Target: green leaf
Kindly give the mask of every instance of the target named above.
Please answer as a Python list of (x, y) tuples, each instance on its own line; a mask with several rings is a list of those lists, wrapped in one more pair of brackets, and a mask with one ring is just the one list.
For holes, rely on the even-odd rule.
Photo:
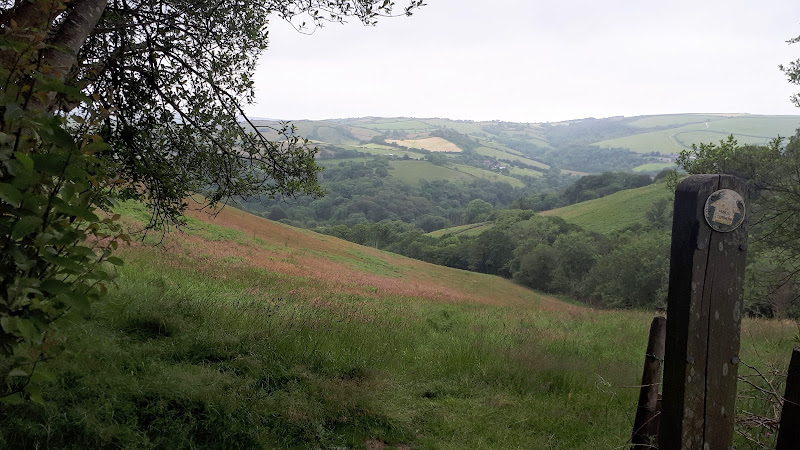
[(8, 377), (27, 377), (30, 375), (29, 374), (20, 368), (14, 368), (9, 372)]
[(37, 216), (26, 216), (20, 218), (13, 228), (11, 234), (12, 240), (20, 239), (28, 235), (36, 230), (43, 222), (41, 218)]
[(72, 254), (79, 255), (92, 258), (96, 256), (93, 249), (83, 246), (74, 246), (68, 251)]
[(58, 379), (53, 373), (47, 370), (37, 367), (31, 378), (32, 383), (50, 382), (54, 382)]
[(10, 204), (15, 205), (19, 205), (22, 201), (24, 196), (18, 189), (11, 185), (6, 183), (0, 183), (0, 199)]
[(27, 154), (23, 152), (14, 152), (16, 159), (20, 161), (25, 168), (29, 171), (32, 171), (34, 167), (34, 162), (32, 158)]
[(70, 306), (76, 310), (81, 313), (87, 313), (90, 308), (89, 298), (85, 295), (72, 291), (74, 292), (67, 292), (66, 295), (67, 300), (66, 303)]
[(3, 397), (0, 397), (0, 404), (9, 405), (9, 406), (18, 405), (24, 404), (25, 402), (21, 395), (17, 393)]
[(44, 400), (42, 397), (42, 391), (36, 386), (29, 386), (26, 390), (29, 392), (31, 401), (36, 404), (44, 406)]
[(111, 149), (110, 145), (104, 142), (94, 142), (83, 146), (82, 150), (87, 153), (94, 153), (107, 151)]
[(7, 166), (8, 172), (15, 177), (9, 182), (18, 189), (24, 191), (38, 182), (40, 178), (38, 174), (34, 171), (27, 170), (19, 160), (14, 159), (8, 161)]
[(29, 395), (30, 400), (35, 403), (43, 406), (44, 402), (41, 391), (41, 389), (38, 385), (29, 384), (26, 390)]
[(121, 266), (124, 265), (124, 261), (121, 259), (117, 257), (112, 257), (114, 256), (107, 258), (106, 261), (113, 265), (117, 266)]
[(28, 342), (32, 344), (37, 344), (41, 342), (42, 334), (37, 329), (35, 325), (32, 321), (25, 319), (20, 318), (16, 321), (17, 327), (20, 333), (24, 339)]
[(0, 132), (0, 145), (5, 144), (9, 144), (13, 142), (15, 140), (15, 136), (11, 134)]
[(12, 122), (21, 118), (24, 113), (22, 109), (19, 105), (14, 102), (4, 104), (5, 109), (4, 120), (7, 122)]
[(58, 174), (63, 170), (67, 160), (67, 155), (60, 153), (44, 153), (40, 154), (32, 155), (35, 162), (35, 166), (39, 171), (53, 175)]
[(38, 82), (37, 87), (39, 91), (48, 92), (55, 92), (63, 94), (68, 98), (89, 104), (90, 100), (76, 85), (68, 84), (57, 78), (50, 75), (46, 75), (39, 73), (35, 73), (34, 77)]
[(74, 139), (70, 134), (59, 126), (55, 124), (52, 128), (52, 142), (56, 145), (62, 148), (67, 149), (72, 149), (76, 147)]
[(48, 279), (43, 281), (41, 285), (41, 289), (51, 295), (56, 295), (70, 291), (72, 285), (62, 281), (54, 279)]

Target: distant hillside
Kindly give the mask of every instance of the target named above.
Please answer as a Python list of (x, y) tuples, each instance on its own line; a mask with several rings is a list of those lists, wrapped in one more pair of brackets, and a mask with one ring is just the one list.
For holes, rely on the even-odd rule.
[(587, 230), (602, 233), (608, 233), (623, 229), (636, 223), (647, 224), (646, 214), (660, 200), (670, 200), (673, 196), (672, 192), (667, 189), (665, 183), (661, 182), (639, 188), (622, 191), (603, 197), (540, 213), (546, 216), (558, 216)]
[(669, 127), (663, 130), (651, 131), (621, 138), (597, 142), (595, 146), (625, 148), (641, 153), (658, 152), (664, 154), (674, 153), (691, 148), (692, 144), (715, 142), (723, 140), (732, 134), (741, 144), (765, 144), (778, 136), (793, 136), (800, 125), (800, 116), (702, 115), (676, 115), (674, 116), (652, 116), (633, 121), (630, 125), (647, 129), (658, 127)]
[[(538, 176), (554, 166), (566, 171), (596, 173), (611, 170), (630, 170), (656, 172), (672, 161), (677, 153), (693, 144), (716, 142), (732, 134), (740, 143), (763, 144), (776, 137), (794, 135), (800, 124), (800, 116), (766, 116), (743, 114), (671, 114), (665, 115), (579, 119), (553, 123), (518, 123), (495, 121), (480, 122), (417, 118), (361, 118), (295, 122), (298, 134), (311, 140), (332, 157), (340, 157), (341, 151), (355, 151), (373, 155), (395, 155), (421, 158), (425, 151), (441, 152), (457, 162), (497, 171), (507, 170), (504, 174), (524, 180), (524, 176)], [(276, 138), (269, 127), (277, 125), (276, 121), (255, 121), (256, 126), (268, 137)], [(478, 155), (483, 158), (470, 160), (469, 155)]]
[(470, 224), (446, 228), (427, 233), (428, 236), (439, 237), (447, 235), (459, 235), (472, 236), (477, 235), (493, 227), (493, 222), (479, 222), (481, 223)]
[[(647, 214), (660, 201), (671, 201), (673, 195), (664, 182), (658, 182), (644, 187), (620, 191), (601, 198), (594, 199), (539, 213), (544, 216), (555, 216), (563, 218), (569, 223), (579, 225), (587, 231), (608, 234), (638, 224), (646, 225), (648, 221)], [(426, 234), (436, 237), (447, 235), (475, 236), (493, 228), (492, 221), (440, 229)], [(671, 205), (665, 209), (664, 214), (671, 214)]]
[[(437, 164), (422, 160), (401, 159), (389, 161), (389, 175), (412, 185), (418, 185), (422, 180), (429, 181), (441, 180), (454, 182), (461, 181), (486, 180), (496, 182), (505, 182), (514, 187), (525, 187), (524, 183), (518, 179), (488, 170), (464, 165), (451, 163)], [(322, 167), (333, 167), (342, 162), (367, 162), (371, 158), (348, 158), (346, 159), (329, 159), (317, 161)], [(537, 172), (535, 176), (541, 176)], [(322, 176), (324, 181), (325, 172)]]

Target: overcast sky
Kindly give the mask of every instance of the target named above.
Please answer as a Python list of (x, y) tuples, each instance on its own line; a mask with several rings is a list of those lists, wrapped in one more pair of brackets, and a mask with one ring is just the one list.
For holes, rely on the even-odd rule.
[(365, 27), (356, 22), (327, 26), (305, 36), (277, 18), (271, 22), (269, 48), (261, 59), (256, 77), (257, 103), (245, 109), (251, 116), (286, 119), (315, 119), (378, 116), (436, 117), (457, 119), (541, 122), (582, 118), (692, 112), (710, 112), (772, 114), (800, 114), (787, 98), (800, 88), (789, 84), (776, 66), (800, 58), (800, 44), (788, 45), (785, 41), (800, 34), (800, 0), (491, 0), (427, 0), (428, 4), (411, 17), (384, 19), (375, 27)]

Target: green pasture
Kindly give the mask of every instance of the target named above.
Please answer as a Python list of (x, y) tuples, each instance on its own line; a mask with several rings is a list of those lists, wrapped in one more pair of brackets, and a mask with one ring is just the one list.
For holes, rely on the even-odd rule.
[(427, 233), (428, 236), (439, 237), (446, 235), (456, 235), (473, 236), (478, 235), (485, 231), (490, 229), (494, 226), (494, 222), (480, 222), (482, 223), (469, 224), (446, 228)]
[(466, 173), (471, 175), (475, 178), (487, 179), (496, 182), (506, 182), (510, 184), (514, 187), (523, 187), (526, 185), (521, 180), (484, 169), (458, 164), (450, 164), (449, 166), (462, 173)]
[(422, 159), (424, 155), (417, 153), (403, 150), (392, 146), (371, 143), (369, 144), (354, 146), (346, 146), (345, 148), (379, 156), (385, 156), (392, 155), (396, 157), (401, 158), (406, 155), (410, 158), (415, 159)]
[(691, 148), (692, 144), (707, 143), (711, 142), (716, 143), (732, 134), (740, 144), (763, 144), (780, 135), (784, 137), (794, 135), (800, 124), (800, 116), (760, 116), (742, 115), (730, 117), (721, 117), (703, 122), (692, 123), (674, 128), (645, 133), (599, 142), (593, 145), (608, 148), (612, 147), (627, 148), (635, 152), (644, 153), (655, 151), (665, 154), (676, 153), (681, 150)]
[(556, 209), (543, 212), (542, 215), (551, 215), (561, 217), (567, 221), (578, 225), (589, 231), (601, 233), (610, 233), (638, 223), (647, 224), (646, 214), (659, 199), (672, 199), (673, 193), (667, 188), (665, 183), (655, 183), (641, 188), (620, 191), (604, 197), (575, 204)]
[(461, 121), (457, 121), (445, 119), (435, 119), (423, 119), (425, 123), (435, 127), (444, 127), (452, 129), (462, 134), (475, 135), (479, 135), (483, 133), (482, 128), (487, 123), (483, 122)]
[(383, 131), (392, 131), (396, 130), (408, 132), (422, 132), (429, 131), (436, 128), (421, 119), (411, 118), (368, 118), (358, 122), (358, 126), (365, 128)]
[(677, 153), (687, 148), (677, 139), (675, 135), (683, 132), (692, 131), (700, 131), (700, 128), (705, 128), (704, 123), (688, 125), (675, 129), (669, 129), (643, 133), (625, 137), (598, 142), (593, 145), (605, 148), (627, 148), (634, 152), (643, 153), (658, 152), (662, 154), (670, 154)]
[(416, 161), (394, 160), (389, 163), (395, 169), (390, 172), (391, 176), (398, 178), (408, 184), (417, 184), (422, 180), (430, 180), (469, 181), (478, 178), (494, 181), (505, 181), (516, 187), (523, 187), (524, 183), (518, 179), (482, 169), (464, 165), (455, 164), (439, 165), (435, 165), (427, 161)]
[(502, 145), (495, 142), (487, 141), (482, 141), (482, 144), (490, 149), (494, 149), (506, 154), (524, 157), (524, 155), (520, 152), (507, 147)]
[(445, 166), (435, 165), (427, 161), (414, 161), (396, 160), (389, 163), (395, 169), (390, 172), (391, 176), (399, 179), (408, 184), (419, 184), (421, 180), (433, 181), (431, 180), (468, 181), (475, 178), (469, 174), (453, 170), (450, 165)]
[(692, 123), (703, 123), (709, 121), (720, 120), (730, 116), (725, 115), (705, 114), (669, 114), (663, 115), (645, 116), (629, 123), (630, 125), (643, 128), (649, 128), (669, 126), (681, 126)]
[(674, 169), (678, 167), (673, 163), (647, 163), (633, 168), (633, 172), (658, 172), (664, 169)]
[(486, 144), (486, 145), (479, 147), (475, 150), (478, 154), (493, 157), (502, 160), (513, 161), (511, 162), (517, 161), (525, 164), (544, 169), (548, 169), (550, 167), (545, 164), (540, 162), (523, 156), (512, 150), (503, 148), (503, 147), (492, 144)]
[(542, 176), (542, 172), (530, 169), (525, 168), (521, 168), (513, 166), (509, 166), (509, 171), (511, 174), (518, 175), (522, 175), (526, 176), (537, 177)]
[(779, 135), (786, 137), (794, 134), (800, 125), (800, 116), (795, 115), (775, 116), (754, 116), (746, 115), (727, 118), (711, 122), (709, 122), (709, 130), (712, 131), (738, 135), (771, 139)]
[(372, 161), (374, 157), (357, 157), (355, 158), (343, 158), (321, 159), (317, 159), (315, 162), (320, 166), (324, 168), (327, 167), (334, 167), (341, 163), (362, 163)]
[[(698, 145), (705, 143), (713, 143), (717, 144), (721, 141), (727, 140), (731, 133), (727, 133), (723, 131), (698, 130), (700, 131), (687, 131), (678, 133), (674, 136), (676, 140), (687, 148), (691, 148), (692, 144)], [(771, 137), (765, 136), (757, 136), (734, 134), (734, 138), (740, 144), (767, 145), (773, 139), (779, 135), (777, 134)]]
[[(333, 144), (345, 144), (354, 145), (359, 143), (359, 139), (356, 138), (343, 127), (318, 125), (314, 127), (313, 131), (316, 139)], [(301, 134), (301, 135), (307, 136), (311, 133)]]

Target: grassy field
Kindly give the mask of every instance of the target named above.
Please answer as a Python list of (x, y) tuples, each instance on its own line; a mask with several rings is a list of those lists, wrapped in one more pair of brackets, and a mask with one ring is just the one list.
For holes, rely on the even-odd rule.
[[(539, 213), (545, 216), (559, 216), (571, 223), (577, 224), (589, 231), (607, 234), (627, 227), (637, 223), (646, 224), (646, 213), (650, 210), (654, 203), (660, 199), (672, 199), (672, 194), (663, 182), (636, 189), (620, 191), (602, 198), (587, 201)], [(477, 224), (471, 224), (452, 227), (437, 230), (427, 234), (435, 237), (451, 234), (477, 235), (491, 228), (494, 223), (488, 222)]]
[(386, 141), (410, 148), (414, 148), (428, 150), (434, 152), (462, 152), (463, 150), (455, 144), (440, 137), (427, 137), (429, 138), (417, 139), (406, 139), (404, 140), (390, 139)]
[(676, 115), (674, 116), (659, 116), (643, 118), (632, 123), (648, 126), (680, 125), (686, 121), (691, 121), (691, 123), (673, 128), (598, 142), (594, 145), (602, 147), (613, 147), (628, 148), (635, 152), (646, 153), (654, 151), (667, 154), (690, 148), (694, 144), (717, 142), (732, 134), (742, 144), (764, 144), (779, 135), (784, 137), (793, 135), (800, 124), (800, 116), (763, 116), (741, 115), (730, 116)]
[(410, 158), (415, 159), (421, 159), (425, 156), (420, 153), (407, 151), (392, 146), (372, 143), (356, 146), (344, 146), (345, 149), (358, 151), (378, 156), (385, 156), (392, 155), (401, 158), (406, 155)]
[(427, 161), (414, 161), (396, 160), (389, 163), (394, 169), (389, 173), (394, 177), (398, 178), (409, 184), (417, 184), (422, 180), (443, 180), (456, 181), (460, 180), (467, 181), (473, 180), (479, 178), (494, 181), (505, 181), (516, 187), (523, 187), (524, 183), (517, 179), (493, 172), (469, 166), (456, 164), (439, 165), (435, 165)]
[(643, 117), (630, 123), (630, 125), (643, 128), (649, 128), (669, 126), (677, 126), (692, 123), (703, 123), (709, 121), (717, 120), (738, 115), (726, 115), (704, 114), (669, 114), (665, 115), (659, 115)]
[(476, 152), (482, 155), (494, 157), (501, 160), (518, 161), (528, 165), (548, 170), (549, 166), (540, 162), (523, 156), (519, 153), (496, 144), (488, 143), (485, 145), (487, 146), (477, 147)]
[[(323, 168), (328, 167), (334, 167), (341, 163), (349, 163), (347, 162), (362, 163), (370, 161), (374, 158), (372, 157), (359, 157), (355, 158), (343, 158), (321, 159), (317, 159), (316, 163)], [(324, 170), (323, 172), (322, 172), (324, 177)]]
[(671, 199), (673, 195), (667, 188), (664, 183), (656, 183), (640, 188), (620, 191), (602, 198), (587, 201), (540, 213), (546, 216), (552, 215), (562, 217), (568, 222), (579, 225), (587, 230), (602, 233), (609, 233), (637, 223), (646, 224), (645, 215), (651, 208), (654, 203), (660, 199)]
[[(477, 179), (486, 179), (496, 182), (504, 181), (515, 187), (524, 187), (525, 183), (516, 178), (479, 168), (458, 164), (435, 165), (427, 161), (418, 160), (422, 155), (409, 153), (414, 160), (391, 160), (389, 163), (393, 170), (388, 173), (408, 184), (418, 184), (423, 180), (431, 181), (436, 180), (463, 181), (469, 181)], [(350, 162), (361, 163), (371, 161), (373, 157), (358, 157), (356, 158), (338, 158), (317, 160), (317, 164), (323, 167), (334, 167), (343, 162)], [(527, 171), (530, 176), (540, 176), (540, 172), (532, 171)], [(377, 153), (385, 151), (381, 149), (371, 149)], [(394, 156), (403, 156), (399, 153), (394, 152)]]
[(359, 126), (364, 128), (382, 131), (392, 131), (396, 130), (410, 133), (415, 132), (424, 132), (432, 130), (436, 128), (421, 119), (411, 118), (367, 118), (356, 121)]
[(427, 233), (427, 235), (435, 237), (440, 237), (448, 234), (453, 235), (459, 235), (472, 236), (480, 234), (484, 231), (490, 229), (494, 226), (494, 222), (480, 222), (482, 223), (469, 224), (446, 228)]
[(487, 179), (498, 182), (501, 181), (506, 182), (515, 187), (524, 187), (525, 185), (521, 180), (494, 172), (466, 165), (452, 164), (448, 167), (452, 167), (460, 172), (469, 174), (476, 178)]
[(542, 172), (530, 169), (515, 167), (509, 167), (510, 174), (517, 175), (521, 175), (534, 177), (538, 177), (542, 175)]
[(676, 164), (672, 163), (647, 163), (633, 168), (633, 172), (658, 172), (664, 169), (673, 169), (677, 168)]
[[(438, 267), (266, 221), (228, 208), (215, 218), (195, 213), (189, 233), (168, 235), (162, 248), (138, 244), (124, 250), (119, 285), (104, 302), (94, 305), (88, 319), (63, 325), (60, 335), (70, 349), (46, 365), (50, 375), (44, 383), (44, 405), (5, 406), (0, 412), (0, 444), (6, 448), (45, 447), (64, 448), (131, 447), (142, 448), (500, 448), (587, 449), (624, 447), (630, 432), (650, 313), (591, 310), (564, 303), (494, 277)], [(741, 360), (752, 365), (771, 363), (785, 366), (796, 328), (790, 323), (746, 320)]]
[[(44, 366), (50, 374), (42, 381), (44, 404), (5, 405), (0, 411), (0, 448), (403, 448), (485, 448), (588, 449), (625, 447), (629, 435), (651, 312), (595, 311), (565, 303), (494, 277), (439, 267), (266, 221), (229, 208), (214, 217), (194, 212), (188, 233), (167, 235), (161, 248), (139, 243), (120, 252), (127, 264), (120, 270), (119, 285), (104, 302), (93, 305), (89, 318), (64, 324), (58, 333), (69, 349)], [(753, 366), (786, 365), (797, 329), (792, 323), (745, 320), (741, 360)], [(146, 213), (129, 208), (125, 219), (132, 225)]]
[(468, 181), (475, 178), (473, 176), (464, 172), (458, 172), (449, 167), (452, 166), (435, 165), (427, 161), (407, 161), (399, 160), (390, 162), (391, 167), (395, 170), (390, 171), (391, 175), (409, 184), (419, 184), (420, 181), (425, 180), (431, 181), (433, 180)]
[(473, 135), (482, 133), (482, 129), (486, 122), (461, 121), (457, 121), (445, 119), (423, 119), (426, 123), (436, 127), (445, 127), (450, 128), (460, 133)]

